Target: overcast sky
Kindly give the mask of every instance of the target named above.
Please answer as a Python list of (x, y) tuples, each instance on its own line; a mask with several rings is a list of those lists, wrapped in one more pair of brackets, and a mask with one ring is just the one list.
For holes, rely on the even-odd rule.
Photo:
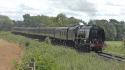
[(11, 19), (16, 20), (22, 20), (22, 15), (26, 14), (27, 13), (31, 15), (42, 15), (55, 16), (60, 13), (64, 13), (65, 14), (69, 17), (71, 17), (72, 16), (80, 19), (84, 19), (82, 20), (87, 21), (91, 19), (112, 19), (110, 18), (114, 19), (121, 20), (119, 21), (124, 20), (125, 22), (125, 0), (0, 0), (0, 15), (6, 15), (10, 17)]

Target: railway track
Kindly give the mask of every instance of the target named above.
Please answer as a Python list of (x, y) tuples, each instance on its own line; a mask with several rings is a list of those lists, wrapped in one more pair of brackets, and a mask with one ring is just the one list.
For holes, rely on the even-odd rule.
[(120, 56), (109, 53), (103, 52), (99, 52), (101, 53), (97, 53), (98, 55), (104, 58), (111, 59), (119, 61), (125, 62), (125, 57)]

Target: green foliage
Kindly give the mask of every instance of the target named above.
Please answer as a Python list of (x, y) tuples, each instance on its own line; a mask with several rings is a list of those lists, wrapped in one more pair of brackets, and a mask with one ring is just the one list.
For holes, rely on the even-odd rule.
[[(22, 63), (18, 66), (18, 69), (22, 69), (23, 70), (25, 68), (25, 69), (28, 68), (26, 66), (29, 61), (29, 60), (33, 58), (35, 59), (35, 63), (36, 63), (36, 70), (41, 70), (42, 69), (42, 70), (57, 70), (57, 67), (56, 67), (57, 65), (55, 64), (55, 61), (52, 56), (45, 51), (41, 50), (42, 47), (39, 46), (38, 48), (35, 44), (36, 47), (31, 46), (31, 45), (29, 46), (30, 48), (27, 48), (24, 57), (22, 60), (23, 60)], [(35, 43), (36, 44), (36, 43)]]
[[(37, 66), (36, 70), (42, 70), (40, 69), (45, 70), (59, 70), (57, 68), (57, 64), (55, 62), (54, 57), (50, 54), (48, 54), (48, 50), (45, 50), (50, 46), (47, 46), (47, 45), (43, 43), (39, 43), (39, 42), (32, 40), (24, 38), (26, 37), (13, 35), (8, 32), (0, 32), (0, 38), (6, 39), (7, 40), (11, 42), (15, 42), (20, 44), (24, 46), (25, 47), (23, 47), (25, 51), (24, 52), (21, 63), (16, 66), (17, 70), (23, 70), (27, 69), (27, 66), (30, 60), (33, 58), (35, 59), (36, 65)], [(25, 44), (29, 43), (29, 45), (27, 45)]]
[[(120, 62), (120, 63), (114, 60), (106, 60), (102, 58), (101, 58), (97, 55), (94, 53), (86, 53), (78, 52), (70, 48), (68, 48), (64, 46), (59, 46), (48, 44), (44, 42), (41, 42), (29, 39), (30, 38), (26, 38), (22, 36), (14, 35), (10, 33), (6, 32), (1, 32), (0, 34), (0, 38), (2, 38), (8, 40), (12, 42), (16, 42), (21, 43), (25, 45), (24, 53), (24, 55), (23, 56), (20, 64), (18, 64), (17, 68), (21, 70), (25, 70), (27, 65), (27, 62), (28, 64), (31, 58), (35, 58), (36, 63), (37, 67), (37, 69), (35, 70), (123, 70), (125, 69), (124, 64), (125, 66), (125, 63)], [(26, 46), (25, 44), (27, 43), (30, 44)]]
[(123, 53), (125, 57), (125, 49), (123, 41), (107, 41), (106, 43), (107, 45), (105, 49), (106, 52), (111, 52), (115, 54), (122, 54), (123, 56)]
[(13, 25), (14, 24), (12, 20), (9, 20), (11, 19), (7, 16), (0, 15), (0, 30), (8, 30), (6, 31), (10, 30)]
[(120, 21), (120, 22), (114, 19), (110, 19), (110, 23), (112, 23), (115, 27), (117, 32), (116, 37), (117, 40), (120, 40), (124, 37), (125, 33), (125, 22), (124, 21)]
[[(35, 27), (46, 26), (54, 26), (52, 27), (59, 26), (67, 26), (73, 24), (75, 24), (79, 22), (83, 22), (82, 20), (77, 19), (73, 17), (67, 18), (69, 17), (65, 17), (67, 16), (65, 15), (61, 13), (56, 16), (58, 17), (51, 17), (42, 15), (40, 16), (41, 15), (35, 16), (31, 16), (28, 14), (23, 15), (24, 20), (23, 23), (24, 21), (23, 25), (20, 26), (24, 26)], [(86, 22), (84, 22), (84, 23), (85, 23)]]

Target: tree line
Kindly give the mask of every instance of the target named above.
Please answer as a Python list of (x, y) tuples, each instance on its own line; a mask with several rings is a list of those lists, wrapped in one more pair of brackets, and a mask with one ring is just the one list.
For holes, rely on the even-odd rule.
[(18, 21), (16, 22), (16, 26), (22, 26), (26, 27), (24, 26), (28, 27), (26, 26), (31, 27), (36, 27), (40, 26), (38, 27), (47, 26), (55, 27), (62, 26), (67, 26), (77, 23), (81, 22), (86, 23), (81, 20), (77, 19), (73, 17), (67, 18), (69, 17), (65, 17), (67, 16), (61, 13), (59, 14), (55, 17), (51, 17), (43, 15), (33, 16), (31, 16), (28, 14), (23, 15), (23, 19), (24, 19), (22, 22)]
[(55, 17), (46, 16), (44, 15), (30, 16), (30, 14), (27, 14), (23, 15), (23, 19), (25, 20), (21, 21), (16, 21), (12, 20), (7, 16), (0, 15), (0, 30), (2, 30), (6, 31), (11, 30), (11, 28), (16, 26), (21, 27), (46, 27), (44, 26), (51, 27), (58, 27), (69, 26), (74, 25), (80, 22), (84, 23), (86, 25), (95, 25), (99, 26), (105, 30), (106, 36), (106, 40), (122, 40), (123, 36), (124, 38), (125, 32), (125, 22), (123, 21), (119, 21), (114, 19), (104, 20), (106, 19), (98, 20), (90, 20), (88, 23), (82, 20), (74, 18), (75, 17), (68, 17), (64, 14), (61, 13), (59, 14)]

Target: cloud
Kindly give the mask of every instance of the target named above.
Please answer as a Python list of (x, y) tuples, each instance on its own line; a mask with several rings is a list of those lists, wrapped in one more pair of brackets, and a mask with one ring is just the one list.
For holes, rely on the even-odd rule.
[(95, 15), (96, 11), (97, 11), (95, 6), (91, 3), (87, 2), (87, 0), (72, 0), (74, 1), (70, 0), (49, 0), (51, 1), (51, 5), (55, 5), (53, 6), (58, 9), (58, 8), (71, 10), (72, 11), (76, 11), (86, 13), (91, 16), (94, 15)]
[(35, 10), (35, 8), (30, 7), (23, 4), (20, 4), (19, 7), (21, 10)]
[(123, 20), (125, 16), (125, 2), (124, 0), (118, 1), (120, 0), (1, 0), (0, 5), (0, 15), (6, 15), (10, 17), (11, 19), (18, 20), (22, 20), (22, 15), (26, 14), (27, 13), (31, 15), (40, 15), (55, 16), (60, 13), (64, 13), (65, 14), (69, 17), (73, 16), (74, 17), (85, 20), (85, 21), (91, 19), (97, 19), (95, 18), (99, 19), (104, 18), (102, 19), (113, 18), (117, 18), (119, 20)]
[[(93, 3), (95, 6), (97, 11), (96, 14), (94, 18), (101, 19), (103, 18), (103, 19), (107, 19), (107, 18), (117, 18), (117, 20), (123, 20), (123, 17), (125, 17), (124, 12), (125, 12), (124, 9), (125, 9), (125, 1), (123, 0), (122, 1), (119, 1), (119, 0), (93, 0), (93, 1), (92, 0), (89, 0), (89, 2)], [(121, 18), (122, 18), (122, 19)], [(124, 20), (125, 20), (125, 19)]]

